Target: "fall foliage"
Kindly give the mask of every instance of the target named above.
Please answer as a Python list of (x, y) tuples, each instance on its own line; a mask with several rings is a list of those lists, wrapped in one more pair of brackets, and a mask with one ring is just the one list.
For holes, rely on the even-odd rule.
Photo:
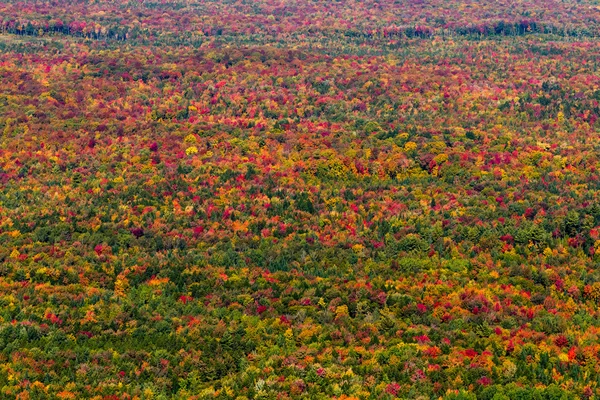
[(600, 395), (600, 120), (600, 42), (600, 8), (594, 1), (374, 1), (171, 0), (158, 2), (66, 0), (0, 3), (0, 398), (15, 399), (211, 399), (395, 399), (591, 399)]

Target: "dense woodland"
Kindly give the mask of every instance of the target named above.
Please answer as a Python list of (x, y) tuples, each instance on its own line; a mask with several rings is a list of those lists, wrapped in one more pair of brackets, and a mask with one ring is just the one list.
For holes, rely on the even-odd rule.
[(600, 70), (600, 5), (593, 1), (333, 0), (127, 1), (1, 1), (0, 5), (0, 399), (483, 399), (593, 399), (600, 394)]

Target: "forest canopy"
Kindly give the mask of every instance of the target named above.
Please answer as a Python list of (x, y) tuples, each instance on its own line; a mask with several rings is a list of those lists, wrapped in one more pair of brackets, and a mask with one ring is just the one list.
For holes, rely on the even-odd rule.
[(309, 1), (71, 1), (0, 2), (0, 397), (10, 399), (252, 399), (590, 399), (600, 395), (600, 312), (600, 148), (599, 7), (594, 1)]

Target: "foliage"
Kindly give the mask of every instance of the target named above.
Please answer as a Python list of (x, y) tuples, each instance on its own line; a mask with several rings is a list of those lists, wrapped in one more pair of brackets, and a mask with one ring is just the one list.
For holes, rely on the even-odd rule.
[(598, 7), (589, 1), (427, 1), (200, 1), (180, 2), (5, 1), (0, 4), (0, 320), (0, 398), (241, 398), (573, 399), (598, 397), (599, 368), (600, 236), (599, 76)]

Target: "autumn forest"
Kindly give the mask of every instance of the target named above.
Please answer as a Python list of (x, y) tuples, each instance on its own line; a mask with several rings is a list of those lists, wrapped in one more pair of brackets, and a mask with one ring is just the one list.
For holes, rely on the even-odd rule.
[(600, 5), (596, 0), (149, 0), (0, 0), (0, 399), (349, 399), (548, 400), (593, 399), (600, 397)]

